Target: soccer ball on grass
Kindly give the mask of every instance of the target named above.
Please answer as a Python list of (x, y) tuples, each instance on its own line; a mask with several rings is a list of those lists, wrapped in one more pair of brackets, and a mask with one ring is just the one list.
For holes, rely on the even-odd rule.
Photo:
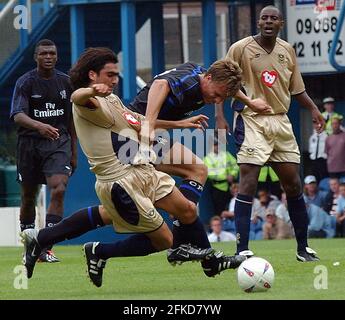
[(237, 277), (240, 288), (246, 292), (259, 292), (266, 291), (272, 287), (274, 280), (274, 271), (272, 265), (266, 260), (262, 258), (258, 257), (252, 257), (242, 262), (237, 271)]

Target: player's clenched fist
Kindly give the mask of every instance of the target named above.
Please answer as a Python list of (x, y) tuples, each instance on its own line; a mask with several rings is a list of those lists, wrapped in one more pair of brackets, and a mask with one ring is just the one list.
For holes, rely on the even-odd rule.
[(93, 91), (94, 96), (99, 96), (104, 97), (110, 95), (112, 92), (112, 88), (108, 86), (105, 84), (95, 84), (90, 87), (94, 90)]

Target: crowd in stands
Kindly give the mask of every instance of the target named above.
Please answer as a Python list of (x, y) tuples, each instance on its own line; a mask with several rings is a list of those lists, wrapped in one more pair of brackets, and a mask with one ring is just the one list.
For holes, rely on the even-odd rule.
[[(308, 175), (304, 178), (304, 199), (306, 203), (309, 221), (308, 238), (322, 238), (345, 237), (345, 130), (342, 124), (343, 116), (334, 112), (334, 98), (328, 97), (323, 100), (324, 110), (323, 115), (326, 121), (326, 130), (318, 135), (315, 129), (309, 140), (309, 150), (311, 165), (306, 171)], [(252, 210), (250, 232), (250, 240), (269, 239), (286, 239), (294, 237), (294, 233), (287, 208), (286, 195), (280, 187), (279, 179), (272, 168), (265, 165), (260, 171), (257, 196), (254, 200)], [(237, 175), (239, 169), (231, 157), (231, 165), (229, 159), (223, 167), (223, 173), (217, 172), (222, 181), (229, 181), (228, 189), (230, 202), (226, 209), (220, 212), (221, 207), (217, 206), (216, 216), (210, 220), (210, 233), (209, 238), (211, 242), (236, 240), (236, 231), (234, 219), (234, 209), (236, 196), (238, 192)], [(214, 175), (208, 178), (213, 180)]]
[[(329, 190), (321, 190), (318, 186), (316, 177), (308, 175), (304, 180), (304, 197), (307, 207), (309, 221), (308, 230), (308, 238), (322, 238), (345, 237), (345, 177), (340, 179), (336, 178), (329, 178)], [(265, 189), (262, 189), (257, 192), (257, 196), (254, 201), (251, 218), (250, 235), (250, 240), (271, 239), (288, 239), (294, 237), (294, 232), (287, 209), (286, 194), (283, 192), (280, 199)], [(234, 206), (236, 195), (238, 191), (238, 184), (232, 184), (230, 192), (232, 197), (229, 204), (229, 208), (218, 215), (211, 218), (209, 239), (211, 242), (236, 240), (236, 231), (234, 219)]]

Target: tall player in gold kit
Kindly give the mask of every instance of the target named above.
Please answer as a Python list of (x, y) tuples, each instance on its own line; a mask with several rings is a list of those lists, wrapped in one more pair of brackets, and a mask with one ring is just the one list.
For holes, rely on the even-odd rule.
[[(249, 98), (261, 98), (266, 100), (273, 110), (270, 114), (258, 114), (246, 106), (233, 103), (233, 108), (236, 112), (234, 135), (238, 150), (237, 155), (237, 160), (240, 167), (240, 186), (235, 205), (235, 221), (237, 233), (237, 254), (252, 256), (253, 254), (248, 248), (251, 210), (253, 198), (256, 191), (259, 172), (262, 166), (268, 162), (278, 175), (287, 197), (289, 214), (294, 227), (297, 243), (297, 260), (302, 262), (319, 260), (315, 251), (308, 247), (307, 236), (308, 219), (305, 205), (302, 194), (302, 187), (299, 174), (300, 152), (293, 133), (291, 124), (286, 114), (289, 108), (292, 96), (304, 107), (311, 112), (313, 121), (317, 123), (319, 132), (324, 129), (324, 121), (320, 112), (306, 92), (302, 77), (298, 67), (294, 50), (290, 44), (277, 37), (284, 24), (283, 16), (277, 7), (267, 6), (261, 11), (258, 23), (259, 33), (254, 36), (247, 37), (233, 44), (227, 54), (227, 58), (231, 58), (239, 64), (243, 72), (243, 86)], [(217, 107), (217, 127), (222, 128), (228, 128), (223, 112), (223, 107), (220, 103)]]

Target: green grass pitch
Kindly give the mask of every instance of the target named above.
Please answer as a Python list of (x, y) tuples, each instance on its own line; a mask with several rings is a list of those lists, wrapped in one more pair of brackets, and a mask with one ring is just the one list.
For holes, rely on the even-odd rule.
[[(144, 300), (158, 299), (173, 300), (189, 299), (194, 300), (204, 299), (209, 300), (216, 299), (225, 300), (266, 299), (344, 299), (345, 275), (345, 240), (341, 239), (310, 240), (310, 246), (317, 251), (322, 260), (316, 263), (298, 263), (295, 258), (295, 240), (257, 241), (251, 242), (251, 248), (257, 255), (270, 261), (276, 273), (274, 286), (268, 292), (260, 293), (244, 293), (239, 289), (236, 279), (236, 271), (228, 270), (213, 278), (207, 278), (203, 273), (198, 263), (186, 263), (180, 266), (173, 267), (168, 264), (164, 252), (145, 257), (123, 258), (117, 258), (109, 260), (104, 272), (103, 286), (99, 289), (93, 286), (86, 276), (86, 267), (82, 253), (81, 246), (55, 246), (55, 253), (63, 262), (52, 264), (37, 263), (34, 273), (33, 278), (29, 280), (27, 289), (15, 289), (14, 285), (18, 279), (14, 270), (16, 265), (20, 265), (22, 248), (0, 248), (0, 300), (13, 299), (113, 299)], [(216, 243), (215, 248), (230, 254), (234, 253), (235, 243)], [(314, 284), (320, 284), (321, 271), (326, 289), (315, 289)]]

